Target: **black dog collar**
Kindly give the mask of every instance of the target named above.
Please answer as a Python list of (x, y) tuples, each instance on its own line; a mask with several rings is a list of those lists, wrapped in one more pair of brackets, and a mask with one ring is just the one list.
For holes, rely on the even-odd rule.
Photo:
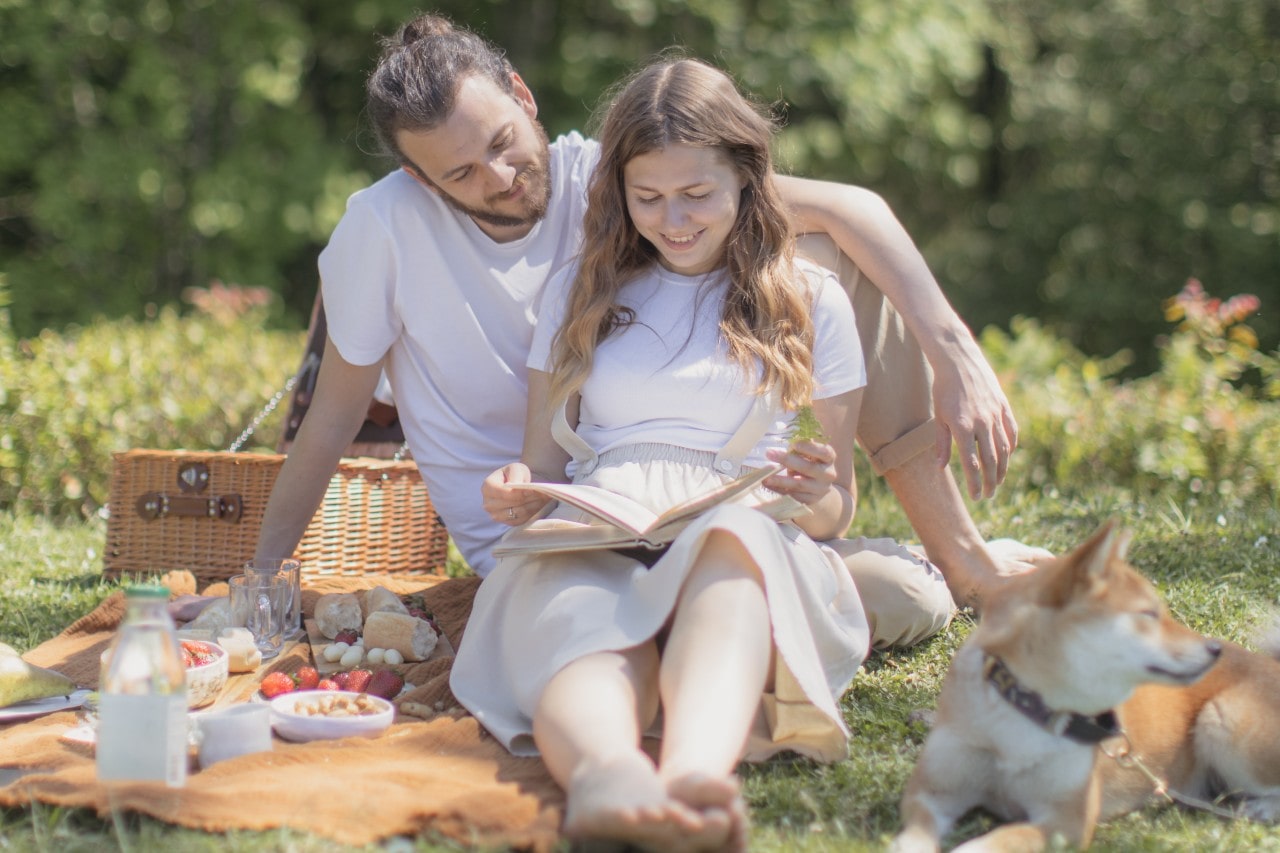
[(988, 653), (984, 653), (983, 673), (986, 680), (994, 686), (1001, 697), (1046, 731), (1085, 745), (1093, 745), (1110, 738), (1118, 736), (1121, 732), (1115, 713), (1109, 710), (1094, 716), (1087, 716), (1074, 712), (1054, 711), (1047, 707), (1040, 695), (1021, 686), (1014, 675), (1000, 659)]

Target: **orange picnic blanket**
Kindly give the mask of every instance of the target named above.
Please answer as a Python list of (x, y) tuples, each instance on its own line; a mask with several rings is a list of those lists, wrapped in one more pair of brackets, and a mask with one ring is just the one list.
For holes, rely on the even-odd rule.
[[(104, 818), (117, 809), (136, 811), (170, 823), (211, 832), (272, 829), (286, 826), (356, 846), (393, 836), (435, 832), (467, 844), (547, 850), (557, 845), (564, 796), (539, 759), (515, 758), (457, 706), (447, 686), (452, 657), (406, 665), (402, 672), (415, 689), (399, 698), (443, 709), (433, 720), (420, 720), (400, 713), (392, 727), (379, 738), (292, 743), (275, 738), (272, 751), (234, 758), (189, 775), (185, 788), (171, 789), (156, 784), (118, 783), (109, 788), (96, 781), (92, 746), (61, 738), (77, 723), (75, 711), (62, 711), (32, 720), (0, 725), (0, 806), (17, 807), (36, 801), (57, 806), (95, 809)], [(123, 616), (123, 595), (117, 592), (58, 636), (23, 655), (30, 662), (65, 673), (83, 687), (96, 687), (99, 659)], [(318, 594), (384, 586), (399, 594), (422, 591), (447, 639), (457, 649), (479, 579), (369, 577), (310, 580), (304, 592), (304, 610), (309, 614)], [(306, 661), (308, 647), (304, 641), (269, 667), (291, 672)], [(165, 578), (174, 594), (195, 592), (195, 581), (189, 573), (174, 573)], [(257, 684), (246, 676), (236, 688), (247, 698)]]

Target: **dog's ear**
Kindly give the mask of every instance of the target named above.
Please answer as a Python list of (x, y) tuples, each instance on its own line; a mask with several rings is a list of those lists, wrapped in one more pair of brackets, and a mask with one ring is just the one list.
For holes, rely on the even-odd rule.
[(1115, 519), (1110, 519), (1102, 524), (1099, 528), (1079, 549), (1082, 553), (1084, 575), (1082, 579), (1087, 585), (1087, 590), (1093, 590), (1107, 582), (1116, 568), (1123, 564), (1132, 536), (1132, 532), (1119, 526)]
[(1089, 538), (1059, 560), (1056, 565), (1049, 569), (1050, 574), (1041, 590), (1040, 602), (1051, 607), (1062, 607), (1074, 597), (1086, 594), (1104, 583), (1114, 559), (1122, 561), (1132, 535), (1126, 530), (1119, 528), (1115, 520), (1111, 519), (1102, 524)]

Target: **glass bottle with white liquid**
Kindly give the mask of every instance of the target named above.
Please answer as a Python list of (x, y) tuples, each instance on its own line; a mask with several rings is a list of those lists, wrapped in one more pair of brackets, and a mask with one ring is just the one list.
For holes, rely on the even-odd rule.
[(109, 649), (103, 654), (100, 680), (96, 756), (97, 778), (102, 781), (157, 781), (176, 788), (185, 785), (188, 764), (187, 703), (184, 663), (172, 620), (167, 609), (169, 593), (165, 586), (135, 585), (126, 589), (126, 616)]

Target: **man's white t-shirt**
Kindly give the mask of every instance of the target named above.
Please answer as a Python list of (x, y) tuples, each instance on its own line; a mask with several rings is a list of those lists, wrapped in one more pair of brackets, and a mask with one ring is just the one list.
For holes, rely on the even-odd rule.
[[(741, 425), (754, 404), (754, 390), (759, 381), (759, 368), (750, 377), (731, 359), (719, 329), (720, 311), (728, 280), (722, 273), (690, 278), (655, 266), (621, 288), (618, 301), (635, 312), (634, 322), (606, 338), (596, 349), (592, 370), (582, 388), (578, 435), (599, 454), (623, 445), (654, 442), (713, 452), (721, 450)], [(814, 399), (825, 399), (865, 386), (867, 373), (851, 304), (835, 274), (806, 261), (796, 260), (809, 289), (815, 334), (813, 348)], [(549, 371), (551, 341), (561, 322), (576, 264), (553, 277), (547, 288), (528, 361), (529, 368)], [(743, 462), (751, 467), (766, 464), (765, 449), (786, 446), (794, 413), (779, 411), (762, 440)]]
[(353, 195), (319, 262), (328, 333), (345, 361), (366, 366), (382, 359), (407, 440), (428, 487), (434, 505), (469, 566), (483, 577), (492, 567), (491, 546), (509, 528), (491, 520), (481, 507), (480, 484), (490, 472), (520, 457), (527, 402), (527, 358), (545, 284), (551, 275), (577, 254), (581, 243), (587, 184), (599, 154), (598, 143), (571, 132), (550, 145), (551, 195), (546, 216), (525, 238), (496, 244), (466, 215), (451, 209), (434, 193), (399, 169)]

